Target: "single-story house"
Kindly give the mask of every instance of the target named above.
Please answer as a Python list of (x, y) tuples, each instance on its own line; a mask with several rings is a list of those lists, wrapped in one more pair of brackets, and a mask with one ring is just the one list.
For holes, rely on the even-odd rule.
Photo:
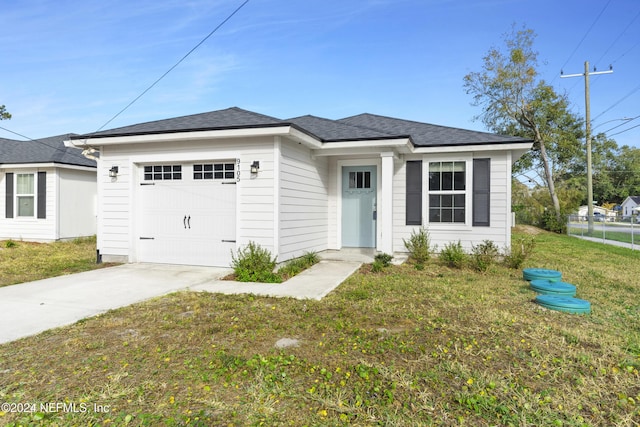
[(229, 266), (232, 252), (254, 240), (282, 261), (298, 257), (305, 252), (350, 247), (371, 248), (385, 253), (406, 252), (403, 241), (421, 226), (427, 227), (434, 244), (442, 245), (460, 240), (466, 249), (488, 238), (501, 247), (511, 244), (511, 164), (533, 146), (530, 140), (362, 113), (336, 121), (308, 115), (285, 120), (235, 108), (138, 124), (89, 134), (71, 136), (68, 144), (85, 149), (98, 149), (98, 249), (103, 261), (172, 263), (198, 265)]
[(96, 205), (97, 199), (96, 162), (82, 155), (82, 150), (65, 146), (64, 142), (72, 136), (68, 134), (36, 140), (22, 141), (0, 138), (0, 199), (4, 205), (0, 215), (0, 239), (16, 239), (30, 241), (54, 241), (96, 235)]
[[(593, 205), (593, 211), (594, 219), (599, 220), (603, 220), (603, 218), (606, 218), (606, 221), (615, 221), (617, 216), (616, 211), (599, 206)], [(588, 205), (584, 205), (579, 207), (578, 212), (578, 216), (580, 220), (588, 220)]]
[(623, 218), (629, 218), (633, 215), (637, 215), (639, 213), (633, 210), (639, 206), (640, 206), (640, 196), (629, 196), (621, 203), (621, 214)]

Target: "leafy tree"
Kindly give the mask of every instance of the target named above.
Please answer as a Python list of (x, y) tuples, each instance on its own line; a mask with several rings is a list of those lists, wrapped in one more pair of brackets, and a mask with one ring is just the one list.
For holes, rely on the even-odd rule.
[(536, 171), (546, 186), (557, 222), (561, 221), (561, 206), (556, 189), (555, 175), (564, 171), (569, 161), (575, 157), (580, 149), (579, 140), (582, 136), (582, 120), (569, 110), (569, 102), (566, 96), (557, 94), (552, 87), (539, 78), (537, 69), (538, 63), (538, 53), (532, 49), (535, 35), (532, 30), (524, 28), (520, 30), (513, 27), (511, 32), (504, 35), (504, 50), (492, 47), (483, 59), (482, 71), (469, 73), (464, 78), (464, 85), (466, 92), (474, 96), (473, 105), (482, 107), (482, 113), (475, 118), (482, 121), (489, 130), (501, 134), (508, 134), (529, 138), (534, 141), (533, 149), (518, 160), (514, 166), (514, 172), (532, 169)]
[(6, 110), (5, 105), (0, 105), (0, 120), (6, 120), (11, 118), (11, 114), (7, 111)]

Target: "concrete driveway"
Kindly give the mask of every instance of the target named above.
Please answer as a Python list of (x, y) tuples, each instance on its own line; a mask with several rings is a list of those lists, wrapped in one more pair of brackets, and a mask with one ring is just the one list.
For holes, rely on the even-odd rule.
[(304, 299), (321, 299), (359, 268), (363, 261), (341, 253), (344, 259), (336, 259), (329, 254), (321, 262), (287, 281), (279, 284), (243, 283), (219, 280), (233, 271), (228, 268), (154, 264), (128, 264), (4, 287), (0, 287), (0, 344), (36, 334), (52, 328), (68, 325), (82, 319), (169, 293), (182, 290), (230, 294), (247, 294)]
[(143, 301), (147, 299), (216, 280), (232, 271), (224, 268), (149, 264), (126, 264), (124, 265), (62, 276), (0, 288), (0, 344), (44, 331), (49, 329), (74, 323), (78, 320), (105, 312), (112, 309)]

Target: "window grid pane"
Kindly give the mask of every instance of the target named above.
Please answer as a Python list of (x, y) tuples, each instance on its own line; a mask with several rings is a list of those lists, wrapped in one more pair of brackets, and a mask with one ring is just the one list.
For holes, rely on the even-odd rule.
[(182, 165), (152, 165), (150, 166), (144, 166), (144, 171), (143, 178), (145, 181), (176, 180), (181, 180), (182, 178), (181, 169), (182, 171)]
[(429, 221), (439, 223), (464, 223), (466, 218), (465, 212), (466, 188), (466, 173), (465, 162), (430, 162), (429, 165)]
[(236, 176), (235, 163), (213, 163), (209, 164), (202, 164), (194, 165), (194, 173), (193, 180), (205, 180), (234, 179)]

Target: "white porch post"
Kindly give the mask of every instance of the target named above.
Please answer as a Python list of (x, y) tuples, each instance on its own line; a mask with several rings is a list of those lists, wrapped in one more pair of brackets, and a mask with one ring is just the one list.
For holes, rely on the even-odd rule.
[(383, 152), (381, 155), (381, 199), (377, 206), (380, 235), (378, 250), (384, 253), (393, 254), (393, 183), (394, 161), (394, 152)]

